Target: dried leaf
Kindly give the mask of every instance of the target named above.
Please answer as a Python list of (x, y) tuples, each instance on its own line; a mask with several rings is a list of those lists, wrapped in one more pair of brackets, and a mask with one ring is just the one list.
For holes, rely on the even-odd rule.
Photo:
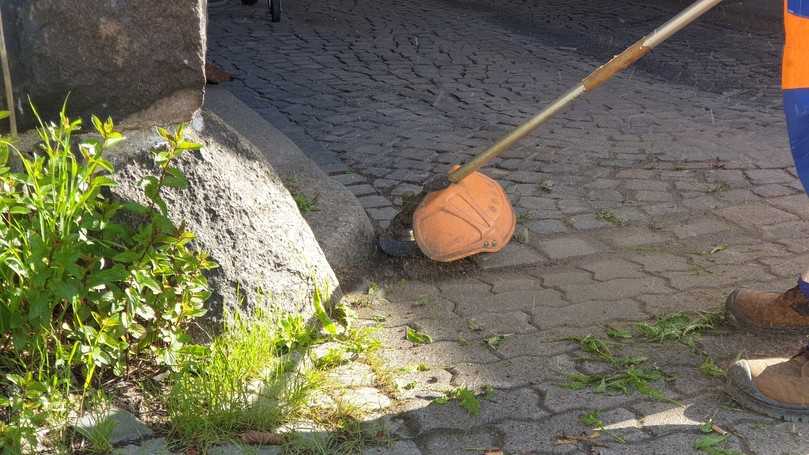
[(486, 449), (483, 453), (483, 455), (504, 455), (504, 453), (501, 449), (497, 448), (493, 448), (489, 449)]
[(265, 431), (246, 431), (239, 436), (242, 443), (250, 445), (282, 445), (285, 441), (284, 435)]

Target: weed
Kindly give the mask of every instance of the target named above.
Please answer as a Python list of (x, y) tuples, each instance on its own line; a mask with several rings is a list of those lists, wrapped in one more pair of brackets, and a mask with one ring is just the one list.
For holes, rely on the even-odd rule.
[(592, 428), (599, 429), (604, 427), (604, 422), (600, 418), (600, 411), (594, 410), (589, 413), (583, 414), (578, 419), (585, 425)]
[(616, 226), (623, 226), (627, 224), (627, 220), (617, 215), (611, 211), (607, 209), (602, 209), (594, 215), (596, 219), (610, 224)]
[(715, 193), (727, 191), (731, 188), (730, 187), (727, 183), (723, 182), (718, 183), (711, 186), (705, 192), (710, 194)]
[(432, 338), (428, 335), (410, 327), (406, 327), (406, 339), (411, 342), (415, 344), (428, 344), (432, 343)]
[(291, 192), (292, 196), (301, 214), (305, 215), (305, 214), (319, 210), (317, 206), (317, 201), (319, 196), (315, 196), (314, 198), (310, 198), (303, 193), (295, 192)]
[(76, 427), (76, 431), (86, 440), (89, 446), (84, 447), (84, 451), (93, 454), (106, 454), (111, 452), (113, 448), (111, 441), (112, 434), (117, 422), (111, 418), (99, 416), (97, 420), (93, 420), (86, 426)]
[(718, 366), (710, 356), (706, 356), (703, 361), (698, 368), (706, 376), (712, 378), (724, 378), (726, 374), (725, 370)]
[(468, 319), (467, 322), (467, 326), (470, 330), (474, 332), (478, 332), (482, 331), (484, 327), (475, 319)]
[(473, 416), (478, 416), (480, 413), (480, 402), (477, 396), (470, 390), (466, 386), (457, 388), (447, 393), (444, 397), (438, 398), (433, 401), (437, 404), (446, 404), (452, 400), (457, 401), (460, 406)]
[(427, 364), (423, 363), (419, 363), (416, 368), (417, 371), (422, 372), (429, 371), (430, 369), (430, 368)]
[(497, 334), (485, 338), (484, 341), (488, 348), (494, 351), (498, 350), (499, 346), (507, 337), (511, 336), (511, 334)]

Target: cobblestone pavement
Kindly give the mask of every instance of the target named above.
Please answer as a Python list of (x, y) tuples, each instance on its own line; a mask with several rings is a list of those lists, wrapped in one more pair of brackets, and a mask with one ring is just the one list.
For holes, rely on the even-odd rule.
[[(372, 453), (407, 454), (481, 454), (486, 447), (500, 447), (507, 453), (692, 454), (701, 423), (710, 418), (730, 433), (726, 447), (747, 454), (801, 454), (809, 452), (809, 425), (785, 424), (737, 409), (722, 395), (720, 380), (706, 378), (696, 369), (705, 358), (678, 344), (626, 344), (625, 351), (641, 353), (672, 376), (658, 385), (672, 402), (658, 402), (634, 395), (607, 395), (561, 388), (570, 372), (599, 372), (565, 336), (603, 335), (605, 328), (675, 311), (716, 309), (732, 286), (786, 287), (809, 261), (809, 248), (797, 241), (809, 235), (809, 206), (791, 167), (777, 88), (778, 20), (746, 21), (718, 11), (651, 55), (648, 61), (580, 102), (484, 170), (504, 185), (520, 215), (516, 240), (502, 253), (475, 258), (471, 273), (388, 280), (386, 300), (362, 311), (363, 317), (384, 321), (385, 346), (398, 386), (396, 447)], [(612, 54), (670, 16), (682, 2), (566, 1), (387, 1), (300, 0), (286, 2), (289, 11), (280, 24), (270, 23), (263, 9), (231, 5), (210, 10), (210, 58), (238, 76), (227, 87), (299, 143), (325, 169), (357, 194), (378, 226), (385, 227), (405, 192), (418, 191), (427, 177), (469, 157), (524, 120)], [(700, 346), (721, 365), (743, 355), (787, 355), (802, 341), (795, 337), (768, 338), (725, 329), (705, 336)], [(456, 404), (438, 405), (432, 399), (462, 385), (478, 392), (494, 388), (477, 418), (464, 413)], [(561, 436), (588, 434), (579, 416), (596, 408), (616, 438), (565, 440)], [(432, 335), (432, 344), (414, 345), (403, 337), (406, 325)], [(507, 335), (495, 350), (482, 341), (493, 335)]]

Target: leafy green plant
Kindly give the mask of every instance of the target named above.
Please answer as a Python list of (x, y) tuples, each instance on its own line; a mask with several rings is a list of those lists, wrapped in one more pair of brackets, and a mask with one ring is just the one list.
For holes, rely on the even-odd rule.
[(428, 335), (410, 327), (407, 327), (405, 336), (407, 340), (415, 344), (428, 344), (432, 343), (432, 338)]
[(314, 211), (318, 211), (317, 203), (318, 197), (310, 198), (303, 193), (293, 192), (292, 196), (301, 214), (306, 214)]
[(466, 386), (457, 388), (450, 391), (443, 397), (438, 398), (433, 401), (437, 404), (446, 404), (453, 400), (455, 401), (472, 416), (478, 416), (480, 413), (480, 401), (476, 395), (470, 390)]
[(596, 219), (616, 226), (622, 226), (627, 224), (627, 220), (617, 215), (611, 211), (607, 209), (603, 209), (596, 213), (595, 216)]
[(589, 412), (581, 415), (580, 414), (579, 420), (585, 425), (592, 428), (599, 429), (604, 427), (604, 422), (600, 418), (600, 410), (593, 410)]
[(141, 184), (149, 206), (115, 200), (109, 193), (116, 185), (112, 164), (104, 158), (107, 149), (125, 139), (110, 119), (91, 118), (95, 134), (79, 137), (82, 121), (68, 118), (63, 107), (57, 123), (39, 123), (39, 145), (33, 150), (19, 150), (7, 138), (0, 138), (0, 334), (0, 388), (16, 399), (0, 400), (7, 416), (2, 437), (12, 447), (32, 446), (34, 429), (68, 414), (65, 403), (78, 388), (77, 412), (81, 415), (88, 392), (110, 374), (122, 376), (137, 358), (171, 366), (189, 339), (184, 330), (189, 323), (205, 313), (204, 304), (210, 294), (203, 271), (215, 267), (206, 254), (189, 248), (195, 235), (168, 219), (168, 207), (161, 195), (165, 188), (182, 190), (189, 184), (180, 170), (172, 164), (184, 153), (200, 149), (200, 145), (186, 140), (184, 125), (173, 131), (157, 129), (163, 143), (152, 151), (157, 173), (143, 177)]

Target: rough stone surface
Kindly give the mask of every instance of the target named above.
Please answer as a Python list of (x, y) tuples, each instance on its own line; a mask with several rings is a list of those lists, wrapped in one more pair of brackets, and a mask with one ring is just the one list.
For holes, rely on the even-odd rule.
[[(297, 192), (316, 202), (315, 210), (303, 214), (331, 266), (342, 283), (347, 284), (356, 280), (358, 275), (367, 270), (368, 263), (376, 252), (376, 237), (372, 226), (363, 208), (352, 194), (356, 186), (345, 187), (343, 182), (350, 184), (350, 180), (345, 179), (341, 182), (330, 177), (314, 163), (287, 137), (246, 105), (222, 88), (210, 87), (206, 90), (205, 109), (213, 112), (261, 151), (290, 191)], [(364, 195), (375, 192), (359, 191)], [(349, 177), (353, 174), (342, 174)]]
[(26, 112), (19, 118), (23, 127), (35, 125), (28, 111), (26, 100), (29, 95), (39, 111), (49, 116), (58, 111), (70, 92), (70, 111), (76, 115), (88, 116), (93, 113), (105, 116), (109, 115), (131, 127), (142, 127), (190, 120), (202, 103), (206, 46), (206, 1), (199, 0), (119, 2), (102, 0), (73, 1), (69, 0), (47, 0), (37, 1), (13, 0), (4, 4), (4, 11), (15, 94), (19, 108)]
[[(206, 251), (219, 266), (210, 273), (210, 282), (215, 293), (211, 300), (212, 305), (237, 304), (236, 292), (249, 304), (268, 295), (274, 303), (287, 310), (311, 313), (311, 297), (315, 285), (335, 291), (338, 283), (311, 230), (301, 216), (294, 201), (271, 166), (256, 149), (212, 114), (206, 113), (201, 131), (189, 131), (189, 139), (204, 144), (199, 152), (186, 154), (178, 164), (190, 182), (189, 188), (179, 191), (165, 191), (165, 197), (174, 223), (185, 222), (188, 229), (195, 233), (198, 247)], [(155, 171), (147, 149), (158, 142), (153, 134), (147, 132), (133, 133), (110, 156), (116, 164), (116, 177), (121, 184), (113, 191), (120, 197), (146, 203), (139, 182), (143, 176)]]

